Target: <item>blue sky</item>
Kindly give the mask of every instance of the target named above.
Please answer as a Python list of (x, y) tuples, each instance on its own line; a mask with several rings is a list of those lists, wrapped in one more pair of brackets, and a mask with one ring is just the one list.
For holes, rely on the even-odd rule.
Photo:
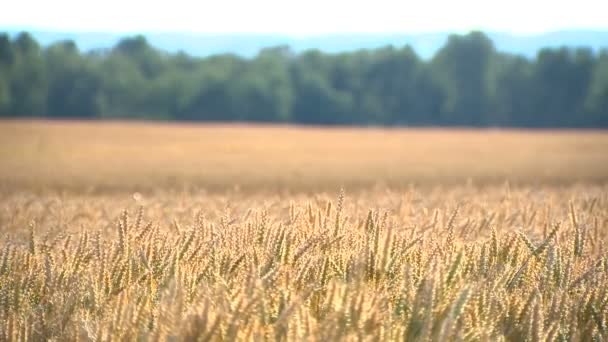
[(203, 1), (175, 0), (170, 1), (116, 0), (93, 1), (73, 0), (15, 0), (4, 3), (0, 15), (0, 28), (27, 29), (47, 29), (61, 31), (136, 32), (163, 31), (219, 33), (277, 33), (295, 36), (302, 36), (332, 33), (411, 33), (445, 31), (464, 32), (473, 29), (528, 34), (567, 29), (608, 29), (608, 1), (592, 0), (565, 1), (533, 0), (492, 1), (474, 0), (445, 1), (431, 0), (406, 1), (380, 0), (369, 1), (325, 0), (290, 1), (282, 0), (229, 0)]

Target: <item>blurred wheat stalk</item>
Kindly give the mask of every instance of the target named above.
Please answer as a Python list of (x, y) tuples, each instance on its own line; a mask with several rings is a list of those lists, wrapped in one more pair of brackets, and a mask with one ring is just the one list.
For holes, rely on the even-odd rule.
[[(267, 196), (269, 204), (237, 216), (226, 209), (226, 198), (216, 199), (215, 205), (203, 209), (214, 212), (208, 217), (200, 213), (188, 224), (176, 219), (171, 225), (148, 220), (146, 207), (121, 213), (110, 231), (75, 227), (67, 220), (56, 230), (41, 227), (36, 221), (3, 237), (0, 255), (0, 340), (9, 340), (281, 340), (509, 340), (514, 341), (607, 340), (608, 286), (605, 246), (608, 217), (608, 197), (602, 189), (595, 197), (579, 189), (575, 200), (556, 196), (532, 196), (529, 188), (504, 191), (495, 189), (491, 199), (482, 192), (463, 198), (448, 210), (431, 209), (416, 205), (416, 199), (410, 194), (362, 193), (350, 199), (342, 193), (332, 202), (321, 196), (308, 196), (309, 204), (299, 204), (279, 196)], [(64, 206), (65, 215), (94, 217), (102, 211), (100, 207), (116, 209), (122, 203), (78, 199), (80, 206)], [(176, 213), (193, 198), (173, 196), (165, 199)], [(399, 205), (389, 209), (362, 209), (392, 197)], [(2, 200), (6, 209), (18, 202), (22, 209), (26, 203), (14, 198)], [(52, 207), (39, 199), (33, 199), (26, 206)], [(38, 217), (24, 210), (13, 215), (33, 219)], [(429, 194), (437, 202), (442, 202), (442, 191)]]

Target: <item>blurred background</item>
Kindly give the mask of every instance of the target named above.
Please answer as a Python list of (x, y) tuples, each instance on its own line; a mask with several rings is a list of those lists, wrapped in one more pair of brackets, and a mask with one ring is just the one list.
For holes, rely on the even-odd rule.
[(144, 1), (87, 3), (68, 0), (41, 3), (29, 0), (6, 3), (0, 15), (0, 91), (0, 117), (22, 117), (268, 122), (330, 125), (521, 127), (607, 127), (608, 121), (608, 23), (602, 15), (608, 8), (601, 1), (555, 2), (550, 1), (524, 2), (432, 1), (405, 4), (397, 1), (352, 2), (344, 1), (295, 3), (271, 0), (211, 2), (177, 1), (152, 4)]
[(454, 3), (435, 0), (412, 2), (384, 0), (356, 2), (342, 0), (295, 2), (273, 0), (189, 1), (154, 2), (109, 0), (102, 2), (22, 0), (3, 4), (0, 20), (0, 190), (30, 188), (149, 190), (179, 187), (276, 189), (360, 188), (381, 184), (388, 186), (515, 183), (538, 184), (604, 183), (608, 182), (608, 43), (608, 4), (591, 0), (567, 2), (513, 0), (509, 2), (463, 0)]

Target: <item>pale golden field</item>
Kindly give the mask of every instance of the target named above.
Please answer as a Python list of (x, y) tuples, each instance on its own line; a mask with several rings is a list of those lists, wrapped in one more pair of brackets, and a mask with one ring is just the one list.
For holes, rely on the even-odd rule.
[(602, 132), (556, 132), (345, 129), (97, 123), (0, 122), (0, 340), (111, 341), (250, 341), (362, 341), (391, 340), (408, 341), (600, 341), (608, 339), (608, 152), (608, 136)]
[(261, 189), (334, 190), (342, 185), (349, 188), (374, 185), (379, 182), (390, 186), (463, 184), (470, 179), (475, 184), (493, 184), (507, 180), (514, 184), (562, 184), (608, 182), (608, 132), (546, 131), (497, 131), (418, 129), (391, 129), (309, 128), (249, 126), (119, 123), (79, 123), (27, 121), (0, 121), (0, 185), (38, 187), (57, 186), (62, 189), (102, 188), (122, 191), (126, 189), (154, 190), (169, 187), (203, 188), (224, 191), (237, 185), (243, 188)]

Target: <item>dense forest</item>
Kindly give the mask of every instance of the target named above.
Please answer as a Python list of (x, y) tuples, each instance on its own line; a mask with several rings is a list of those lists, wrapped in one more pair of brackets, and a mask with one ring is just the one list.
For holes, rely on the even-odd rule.
[(329, 54), (316, 50), (295, 54), (286, 46), (271, 47), (260, 51), (253, 59), (227, 54), (200, 58), (181, 53), (168, 53), (151, 46), (143, 36), (126, 37), (110, 49), (81, 51), (73, 41), (62, 41), (43, 48), (27, 31), (16, 35), (0, 34), (0, 117), (88, 118), (93, 119), (117, 118), (204, 121), (231, 121), (363, 125), (513, 127), (608, 127), (608, 50), (594, 51), (589, 48), (549, 48), (540, 50), (533, 59), (497, 51), (491, 40), (482, 32), (450, 36), (443, 47), (429, 60), (424, 60), (409, 46)]

